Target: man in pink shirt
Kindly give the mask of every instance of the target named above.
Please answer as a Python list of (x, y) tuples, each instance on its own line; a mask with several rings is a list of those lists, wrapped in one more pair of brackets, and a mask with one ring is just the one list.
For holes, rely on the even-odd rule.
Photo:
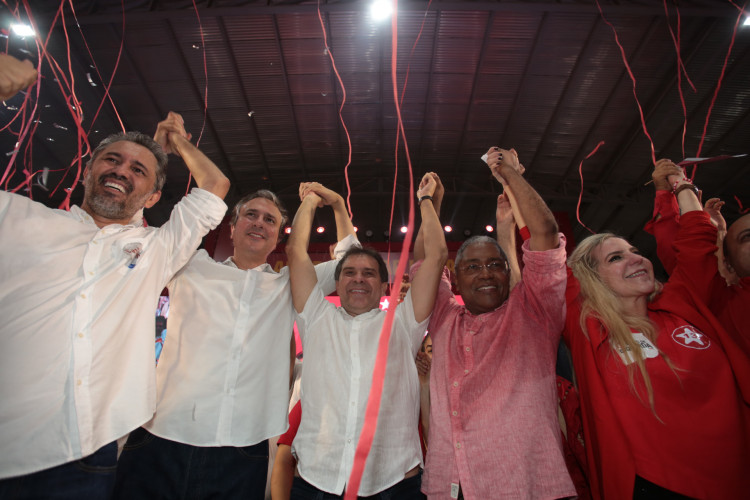
[[(452, 293), (446, 270), (438, 294), (429, 327), (433, 342), (433, 360), (430, 383), (431, 392), (430, 440), (421, 490), (431, 499), (537, 498), (550, 499), (574, 496), (576, 491), (565, 466), (558, 420), (555, 378), (555, 359), (564, 319), (564, 295), (566, 280), (564, 236), (560, 235), (554, 217), (540, 197), (518, 172), (520, 165), (515, 152), (492, 147), (487, 161), (494, 174), (515, 194), (520, 215), (524, 218), (531, 235), (523, 247), (524, 267), (521, 281), (510, 291), (510, 274), (506, 255), (494, 239), (486, 237), (474, 237), (465, 242), (456, 256), (456, 286), (466, 306), (459, 305)], [(415, 260), (424, 256), (424, 243), (419, 234), (415, 246)], [(442, 189), (432, 197), (438, 214), (443, 193)]]

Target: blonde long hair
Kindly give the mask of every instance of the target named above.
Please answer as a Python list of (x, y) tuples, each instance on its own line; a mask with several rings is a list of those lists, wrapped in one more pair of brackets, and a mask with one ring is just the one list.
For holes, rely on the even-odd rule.
[[(646, 390), (648, 402), (652, 412), (656, 415), (653, 388), (640, 347), (633, 337), (632, 330), (640, 332), (656, 347), (657, 328), (648, 317), (625, 314), (619, 298), (602, 280), (597, 270), (598, 264), (593, 255), (594, 250), (609, 238), (621, 238), (613, 233), (600, 233), (588, 237), (580, 242), (568, 260), (568, 264), (580, 284), (582, 307), (580, 319), (581, 328), (587, 337), (586, 319), (590, 317), (598, 319), (609, 334), (609, 346), (613, 355), (617, 355), (617, 348), (623, 349), (635, 361), (626, 365), (630, 387), (636, 396), (643, 401), (635, 383), (636, 368), (643, 381)], [(665, 359), (670, 368), (674, 369), (666, 356), (660, 350), (658, 354)]]

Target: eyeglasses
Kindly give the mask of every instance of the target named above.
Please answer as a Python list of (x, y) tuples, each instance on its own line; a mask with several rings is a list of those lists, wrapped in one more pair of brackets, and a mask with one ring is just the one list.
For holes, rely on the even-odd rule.
[(482, 270), (486, 268), (489, 272), (494, 273), (503, 272), (503, 273), (508, 271), (508, 265), (506, 261), (493, 261), (486, 264), (474, 264), (476, 263), (469, 264), (460, 268), (462, 272), (470, 275), (479, 274)]

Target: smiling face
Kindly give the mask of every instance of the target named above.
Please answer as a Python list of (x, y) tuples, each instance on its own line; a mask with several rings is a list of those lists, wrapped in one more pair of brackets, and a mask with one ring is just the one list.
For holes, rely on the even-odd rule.
[(86, 168), (84, 175), (84, 198), (81, 208), (91, 215), (95, 220), (111, 223), (127, 224), (137, 211), (144, 207), (149, 208), (157, 202), (161, 195), (161, 191), (155, 191), (156, 175), (158, 166), (156, 158), (147, 148), (132, 142), (124, 140), (110, 144), (99, 153)]
[(507, 261), (495, 244), (488, 243), (475, 243), (465, 248), (460, 262), (456, 268), (456, 288), (463, 299), (466, 307), (472, 314), (477, 315), (493, 311), (500, 307), (508, 299), (509, 289), (509, 273)]
[(342, 306), (348, 314), (355, 316), (379, 307), (380, 299), (385, 293), (387, 283), (381, 281), (378, 263), (375, 258), (365, 254), (355, 254), (347, 257), (341, 265), (341, 271), (336, 284), (336, 290), (340, 298)]
[(731, 267), (737, 274), (740, 278), (750, 276), (750, 214), (747, 214), (735, 221), (729, 228), (725, 240), (726, 253), (725, 257)]
[(282, 221), (282, 215), (276, 204), (265, 198), (260, 197), (252, 199), (243, 205), (239, 212), (235, 225), (231, 226), (231, 236), (236, 252), (249, 254), (264, 262), (277, 245)]
[(652, 263), (640, 254), (637, 249), (623, 239), (613, 237), (605, 240), (591, 252), (596, 264), (596, 271), (603, 282), (609, 288), (621, 299), (647, 296), (655, 290), (655, 281)]

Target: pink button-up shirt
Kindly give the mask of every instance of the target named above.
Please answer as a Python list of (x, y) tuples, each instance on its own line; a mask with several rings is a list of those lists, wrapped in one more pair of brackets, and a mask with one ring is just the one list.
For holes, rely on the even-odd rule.
[(559, 248), (542, 252), (530, 251), (527, 241), (523, 247), (524, 268), (522, 281), (512, 290), (507, 301), (495, 311), (475, 316), (455, 300), (445, 271), (429, 326), (433, 341), (433, 358), (430, 383), (431, 397), (430, 434), (422, 490), (432, 499), (456, 498), (460, 484), (465, 500), (513, 498), (550, 499), (577, 495), (564, 461), (557, 411), (555, 367), (556, 354), (564, 319), (564, 295), (566, 282), (565, 239), (561, 233)]

